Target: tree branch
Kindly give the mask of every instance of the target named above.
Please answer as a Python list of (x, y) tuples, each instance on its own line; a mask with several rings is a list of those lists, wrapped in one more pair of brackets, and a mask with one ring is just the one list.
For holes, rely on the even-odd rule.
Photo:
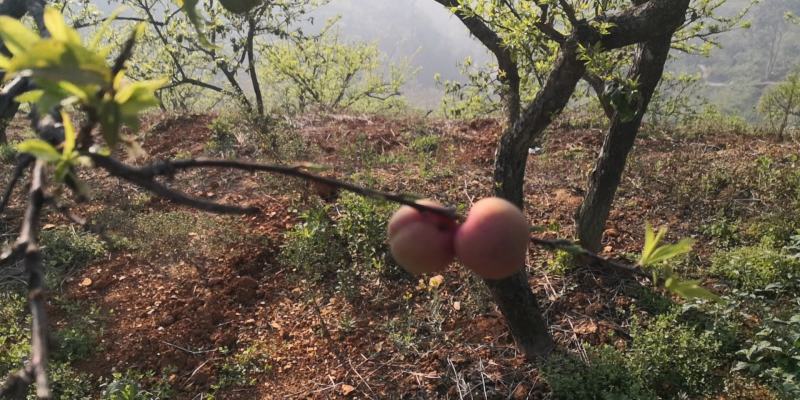
[(615, 113), (615, 109), (605, 94), (606, 85), (602, 78), (587, 71), (582, 78), (592, 87), (596, 94), (598, 100), (606, 116), (609, 120), (613, 119)]
[(11, 175), (11, 178), (4, 192), (2, 200), (0, 200), (0, 214), (3, 213), (9, 202), (15, 188), (24, 171), (34, 160), (34, 158), (28, 155), (21, 155)]
[[(233, 160), (196, 159), (169, 161), (163, 161), (140, 167), (129, 166), (106, 156), (89, 153), (88, 156), (100, 167), (106, 170), (113, 175), (143, 187), (145, 183), (149, 185), (158, 184), (153, 180), (159, 176), (171, 176), (179, 171), (200, 168), (215, 168), (232, 169), (250, 172), (266, 172), (295, 177), (314, 182), (327, 186), (352, 192), (367, 197), (389, 201), (409, 206), (421, 212), (430, 212), (455, 220), (461, 219), (452, 208), (433, 207), (417, 203), (410, 196), (399, 194), (378, 191), (330, 178), (317, 175), (304, 171), (304, 166), (297, 166), (275, 165)], [(252, 212), (257, 210), (241, 209), (237, 208), (238, 212), (244, 210)]]
[(565, 251), (574, 256), (582, 263), (602, 267), (609, 269), (613, 269), (651, 280), (652, 276), (637, 266), (622, 263), (602, 257), (582, 247), (577, 243), (564, 239), (555, 239), (553, 240), (531, 237), (530, 240), (535, 245), (553, 250), (560, 250)]
[(26, 399), (27, 389), (34, 381), (36, 385), (36, 396), (41, 399), (50, 399), (51, 395), (47, 374), (48, 352), (48, 326), (45, 302), (44, 274), (41, 261), (41, 255), (37, 240), (41, 211), (45, 201), (43, 186), (44, 176), (43, 172), (44, 166), (44, 161), (36, 161), (32, 175), (28, 207), (25, 214), (19, 236), (14, 246), (15, 252), (24, 254), (24, 263), (28, 278), (28, 298), (32, 318), (31, 341), (31, 353), (30, 364), (20, 371), (12, 375), (0, 389), (0, 398), (10, 397), (20, 399)]
[(120, 162), (110, 157), (100, 156), (96, 154), (88, 154), (92, 159), (96, 165), (105, 170), (111, 175), (132, 183), (158, 196), (175, 203), (206, 211), (223, 214), (246, 214), (258, 212), (260, 209), (253, 207), (243, 207), (221, 204), (197, 198), (191, 197), (183, 193), (173, 190), (158, 182), (154, 179), (155, 175), (149, 176), (141, 173), (139, 168), (133, 167)]

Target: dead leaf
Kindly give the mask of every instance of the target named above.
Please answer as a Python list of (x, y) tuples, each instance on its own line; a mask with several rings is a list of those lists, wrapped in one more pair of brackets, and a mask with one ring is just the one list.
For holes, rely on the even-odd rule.
[(92, 285), (93, 282), (91, 278), (86, 277), (80, 282), (79, 286), (83, 287), (87, 287)]
[(356, 388), (352, 386), (347, 384), (342, 384), (340, 389), (342, 394), (342, 395), (347, 396), (352, 393), (355, 389)]
[(591, 320), (587, 320), (580, 323), (574, 326), (574, 332), (581, 335), (590, 334), (597, 332), (599, 326), (595, 322)]

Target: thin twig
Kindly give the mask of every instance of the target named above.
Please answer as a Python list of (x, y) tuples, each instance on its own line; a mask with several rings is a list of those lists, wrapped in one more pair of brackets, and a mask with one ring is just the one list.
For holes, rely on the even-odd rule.
[(241, 207), (230, 205), (226, 205), (191, 197), (183, 193), (171, 189), (153, 179), (153, 176), (147, 176), (138, 172), (138, 168), (127, 165), (109, 157), (92, 154), (91, 156), (97, 166), (102, 168), (112, 175), (132, 183), (153, 193), (160, 197), (164, 198), (175, 203), (206, 211), (223, 214), (246, 214), (258, 212), (260, 210), (255, 207)]
[(608, 267), (626, 272), (644, 278), (653, 279), (649, 274), (637, 266), (622, 263), (605, 258), (594, 253), (582, 247), (578, 243), (563, 239), (553, 239), (553, 240), (531, 237), (530, 241), (536, 245), (553, 250), (563, 250), (577, 257), (588, 261), (596, 265), (603, 267)]
[(393, 202), (411, 207), (421, 212), (428, 212), (440, 215), (455, 220), (461, 219), (452, 208), (429, 206), (417, 203), (414, 199), (407, 195), (384, 192), (368, 188), (307, 172), (303, 166), (276, 165), (234, 160), (198, 159), (160, 161), (146, 166), (138, 167), (126, 165), (108, 157), (96, 154), (88, 154), (97, 165), (107, 170), (114, 175), (130, 181), (151, 181), (158, 176), (171, 176), (178, 171), (199, 168), (218, 168), (233, 169), (251, 172), (268, 172), (295, 177), (355, 193), (364, 196)]

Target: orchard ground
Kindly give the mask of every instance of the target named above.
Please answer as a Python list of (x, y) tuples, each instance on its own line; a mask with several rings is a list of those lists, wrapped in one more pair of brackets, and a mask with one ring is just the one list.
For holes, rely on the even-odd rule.
[[(365, 398), (548, 398), (550, 390), (547, 380), (517, 352), (501, 317), (477, 278), (455, 264), (438, 278), (366, 273), (344, 283), (332, 273), (315, 279), (280, 255), (289, 231), (303, 220), (303, 211), (325, 207), (333, 222), (343, 213), (342, 194), (279, 176), (210, 170), (185, 173), (170, 179), (170, 184), (196, 196), (227, 203), (258, 206), (263, 212), (250, 216), (214, 216), (172, 205), (97, 172), (83, 173), (93, 191), (93, 200), (71, 210), (86, 217), (103, 250), (86, 265), (76, 265), (53, 277), (53, 330), (81, 332), (89, 349), (65, 362), (93, 397), (109, 389), (108, 382), (130, 377), (155, 396), (192, 400), (211, 393), (218, 399)], [(494, 148), (502, 128), (497, 120), (449, 121), (431, 118), (327, 114), (308, 115), (290, 122), (272, 121), (261, 132), (231, 115), (151, 115), (145, 119), (142, 144), (147, 155), (134, 162), (203, 156), (239, 158), (288, 163), (308, 161), (329, 167), (324, 174), (385, 190), (433, 198), (465, 214), (472, 202), (491, 195)], [(669, 227), (668, 241), (696, 238), (695, 252), (675, 265), (683, 276), (696, 278), (712, 290), (725, 291), (728, 285), (708, 272), (713, 254), (732, 246), (755, 243), (764, 224), (800, 224), (783, 215), (799, 195), (772, 173), (797, 169), (799, 145), (750, 135), (705, 132), (698, 136), (643, 133), (631, 157), (604, 235), (602, 255), (633, 262), (641, 249), (645, 223)], [(586, 359), (585, 345), (608, 344), (623, 352), (630, 345), (632, 320), (644, 323), (666, 310), (669, 301), (631, 277), (608, 271), (571, 267), (563, 256), (531, 246), (528, 258), (530, 281), (560, 348)], [(539, 151), (529, 157), (526, 185), (526, 215), (530, 224), (545, 227), (542, 237), (573, 237), (572, 220), (604, 133), (603, 129), (571, 125), (566, 118), (549, 131)], [(59, 213), (51, 213), (44, 232), (81, 232)], [(710, 396), (706, 398), (764, 398), (769, 391), (761, 384), (747, 381), (751, 397)], [(23, 211), (19, 192), (3, 223), (15, 222)], [(18, 120), (9, 132), (13, 142), (27, 134), (24, 121)], [(89, 323), (76, 317), (93, 309)], [(729, 365), (712, 373), (729, 376)], [(3, 163), (4, 177), (12, 167)]]

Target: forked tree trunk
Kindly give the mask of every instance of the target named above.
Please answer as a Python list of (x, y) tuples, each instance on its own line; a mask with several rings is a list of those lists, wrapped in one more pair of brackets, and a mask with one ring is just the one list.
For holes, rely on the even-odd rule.
[(616, 112), (606, 136), (593, 172), (590, 176), (587, 193), (577, 214), (576, 227), (579, 240), (582, 246), (591, 251), (596, 252), (600, 251), (602, 238), (606, 222), (630, 152), (633, 146), (649, 103), (661, 78), (671, 45), (672, 31), (661, 39), (648, 42), (640, 46), (635, 62), (628, 77), (638, 82), (639, 102), (636, 113), (628, 120)]
[[(596, 22), (608, 23), (612, 27), (608, 34), (601, 34), (586, 21), (574, 27), (571, 36), (562, 42), (559, 57), (545, 85), (515, 123), (508, 128), (501, 139), (496, 156), (494, 177), (495, 193), (522, 208), (525, 170), (529, 147), (539, 138), (550, 123), (566, 105), (586, 69), (584, 63), (578, 60), (578, 42), (588, 49), (596, 45), (606, 50), (615, 49), (639, 43), (669, 38), (683, 22), (690, 0), (634, 0), (634, 6), (621, 12), (597, 17)], [(526, 272), (523, 270), (512, 277), (501, 280), (487, 280), (486, 284), (507, 321), (517, 344), (529, 360), (536, 360), (547, 357), (554, 345), (545, 320), (529, 285)], [(465, 18), (461, 16), (461, 20), (477, 38), (491, 38), (484, 23), (476, 23), (477, 18)], [(456, 0), (434, 0), (443, 5), (452, 5)], [(481, 40), (489, 49), (497, 42), (492, 40)], [(489, 30), (496, 38), (496, 33)]]
[[(569, 42), (564, 44), (559, 58), (545, 85), (539, 93), (536, 99), (525, 111), (515, 125), (508, 128), (501, 139), (496, 156), (495, 169), (495, 192), (497, 196), (503, 197), (523, 209), (523, 187), (528, 150), (532, 143), (539, 138), (555, 116), (565, 107), (575, 89), (585, 70), (585, 66), (577, 57), (577, 43)], [(548, 329), (548, 325), (542, 313), (528, 281), (528, 275), (523, 268), (519, 273), (502, 280), (485, 280), (494, 299), (507, 321), (510, 329), (518, 346), (529, 360), (539, 360), (547, 357), (554, 347), (554, 343)]]

